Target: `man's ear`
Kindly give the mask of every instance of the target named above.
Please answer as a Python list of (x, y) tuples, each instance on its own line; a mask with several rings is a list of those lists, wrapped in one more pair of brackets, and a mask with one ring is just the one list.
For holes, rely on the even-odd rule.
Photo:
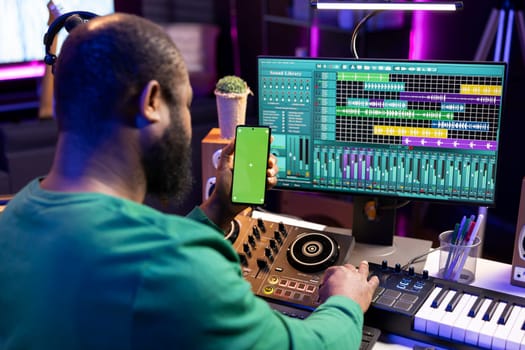
[(159, 121), (161, 117), (160, 113), (161, 101), (161, 92), (160, 85), (157, 80), (152, 80), (147, 83), (147, 85), (143, 88), (139, 102), (140, 114), (145, 120), (142, 122), (150, 123), (154, 123)]

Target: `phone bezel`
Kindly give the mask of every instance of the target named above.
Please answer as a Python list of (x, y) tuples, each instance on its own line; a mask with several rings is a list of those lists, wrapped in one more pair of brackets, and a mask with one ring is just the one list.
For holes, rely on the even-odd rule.
[(266, 204), (267, 196), (268, 184), (266, 180), (264, 183), (264, 190), (263, 201), (262, 203), (258, 202), (235, 201), (233, 197), (234, 189), (236, 182), (235, 170), (236, 166), (236, 160), (235, 156), (237, 152), (237, 146), (238, 148), (237, 139), (239, 129), (263, 129), (268, 130), (268, 136), (266, 142), (267, 145), (266, 150), (266, 161), (267, 163), (270, 153), (271, 128), (269, 126), (253, 125), (238, 125), (236, 128), (235, 136), (234, 157), (233, 164), (232, 179), (230, 191), (230, 199), (233, 204), (239, 204), (253, 206), (262, 206)]

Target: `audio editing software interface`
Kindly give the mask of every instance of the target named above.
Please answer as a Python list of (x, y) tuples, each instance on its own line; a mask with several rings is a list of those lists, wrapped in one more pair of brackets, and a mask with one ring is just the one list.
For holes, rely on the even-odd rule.
[(258, 83), (259, 123), (271, 127), (274, 139), (270, 151), (277, 156), (280, 170), (278, 187), (293, 189), (438, 200), (448, 200), (479, 205), (494, 205), (502, 107), (506, 67), (504, 63), (478, 62), (329, 59), (261, 56), (258, 60)]

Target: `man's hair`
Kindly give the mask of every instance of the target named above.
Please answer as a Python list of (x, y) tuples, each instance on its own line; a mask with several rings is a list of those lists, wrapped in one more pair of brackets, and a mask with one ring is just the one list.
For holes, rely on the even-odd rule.
[(160, 83), (162, 96), (169, 104), (187, 103), (179, 100), (177, 89), (184, 84), (188, 76), (182, 56), (171, 39), (161, 27), (143, 18), (127, 14), (114, 14), (109, 16), (95, 18), (90, 21), (75, 28), (65, 41), (55, 66), (55, 107), (59, 129), (87, 136), (91, 140), (96, 142), (106, 131), (105, 122), (121, 118), (123, 123), (134, 123), (134, 117), (139, 111), (139, 101), (142, 90), (150, 80), (156, 80)]

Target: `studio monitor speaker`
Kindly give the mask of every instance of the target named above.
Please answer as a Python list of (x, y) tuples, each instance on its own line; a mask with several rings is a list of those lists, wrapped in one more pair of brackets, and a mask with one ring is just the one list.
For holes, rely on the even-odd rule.
[(221, 138), (220, 135), (220, 130), (217, 128), (213, 128), (201, 142), (202, 152), (202, 197), (203, 201), (206, 200), (213, 190), (215, 183), (215, 175), (218, 162), (219, 161), (222, 148), (230, 142), (230, 140)]
[(518, 286), (525, 287), (525, 178), (523, 178), (522, 183), (520, 200), (515, 239), (514, 246), (514, 251), (512, 263), (511, 284)]

